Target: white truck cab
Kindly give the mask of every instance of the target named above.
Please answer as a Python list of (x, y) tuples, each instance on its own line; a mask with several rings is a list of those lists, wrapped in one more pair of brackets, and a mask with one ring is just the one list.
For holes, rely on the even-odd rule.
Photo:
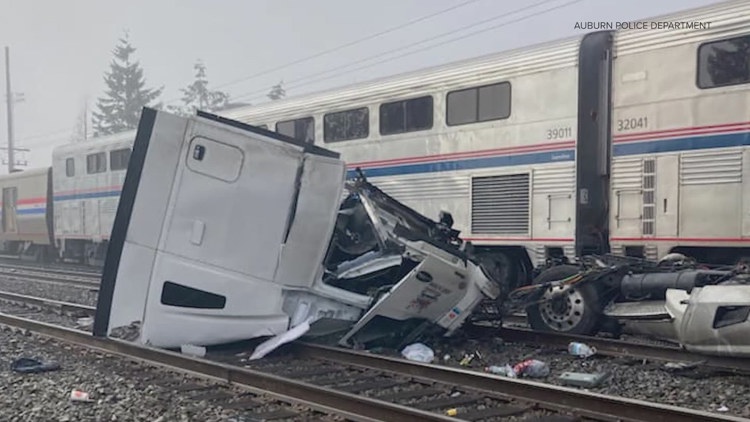
[(346, 166), (337, 153), (278, 134), (206, 113), (186, 118), (146, 108), (141, 118), (121, 196), (102, 277), (93, 335), (108, 336), (121, 327), (137, 327), (136, 341), (159, 347), (178, 347), (185, 344), (212, 345), (280, 334), (302, 323), (310, 323), (310, 334), (340, 332), (340, 345), (371, 344), (377, 341), (402, 339), (428, 326), (450, 335), (482, 300), (499, 296), (499, 286), (486, 275), (448, 224), (434, 222), (392, 199), (362, 178), (346, 182)]

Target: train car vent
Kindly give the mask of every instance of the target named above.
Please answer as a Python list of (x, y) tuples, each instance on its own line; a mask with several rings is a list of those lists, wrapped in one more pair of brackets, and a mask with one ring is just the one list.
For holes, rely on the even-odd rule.
[(471, 228), (473, 234), (502, 234), (523, 235), (529, 233), (529, 185), (530, 181), (529, 173), (472, 178), (471, 191), (472, 195), (471, 208)]
[(656, 207), (655, 196), (656, 161), (652, 158), (643, 160), (643, 170), (642, 175), (643, 179), (642, 184), (642, 235), (655, 235), (655, 211)]

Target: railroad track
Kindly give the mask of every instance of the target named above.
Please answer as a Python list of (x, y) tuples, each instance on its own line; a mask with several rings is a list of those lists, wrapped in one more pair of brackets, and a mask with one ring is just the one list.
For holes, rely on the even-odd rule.
[[(471, 335), (499, 337), (506, 341), (547, 346), (557, 346), (564, 349), (571, 342), (583, 342), (597, 349), (597, 353), (604, 356), (638, 358), (671, 362), (693, 363), (714, 370), (737, 374), (750, 375), (750, 359), (719, 356), (714, 356), (692, 353), (678, 347), (653, 344), (636, 343), (624, 341), (592, 337), (540, 332), (528, 329), (504, 327), (500, 328), (477, 325), (471, 325), (464, 328)], [(57, 313), (75, 316), (94, 316), (96, 307), (9, 292), (0, 291), (0, 300), (30, 307), (37, 307), (50, 310)]]
[(99, 276), (91, 275), (72, 275), (68, 272), (57, 270), (49, 270), (38, 268), (27, 269), (29, 267), (20, 267), (12, 265), (0, 265), (0, 277), (11, 277), (15, 278), (28, 279), (33, 281), (79, 287), (95, 291), (98, 291), (100, 283)]
[[(295, 344), (287, 348), (288, 354), (247, 363), (234, 352), (210, 352), (207, 358), (218, 362), (200, 361), (198, 372), (210, 378), (222, 373), (221, 379), (248, 387), (263, 388), (270, 382), (275, 383), (272, 392), (296, 391), (295, 399), (309, 402), (332, 391), (337, 392), (336, 400), (354, 400), (350, 395), (375, 401), (367, 401), (367, 407), (373, 411), (383, 403), (404, 407), (420, 412), (410, 414), (420, 420), (444, 420), (447, 411), (456, 410), (452, 420), (498, 420), (509, 415), (537, 421), (551, 420), (560, 421), (585, 419), (598, 420), (744, 420), (739, 418), (634, 400), (587, 393), (578, 390), (542, 383), (508, 379), (476, 372), (439, 366), (418, 364), (398, 359), (309, 344)], [(587, 341), (598, 348), (600, 354), (618, 356), (636, 356), (633, 347), (639, 348), (639, 356), (650, 356), (655, 359), (689, 361), (706, 357), (657, 346), (636, 345), (600, 339), (601, 343), (592, 344), (591, 339), (557, 335), (548, 337), (543, 333), (502, 328), (492, 333), (510, 341), (533, 342), (564, 345), (572, 339)], [(89, 347), (101, 348), (102, 343), (112, 342), (107, 350), (128, 354), (137, 346), (117, 340), (98, 339), (85, 332), (6, 315), (0, 317), (0, 323), (18, 326)], [(0, 291), (0, 300), (48, 309), (77, 316), (93, 314), (96, 308)], [(747, 362), (721, 359), (702, 363), (724, 370), (747, 373)], [(149, 349), (149, 353), (161, 356), (155, 362), (181, 368), (181, 354), (159, 355), (161, 350)], [(283, 385), (282, 380), (293, 378), (306, 385)], [(201, 391), (208, 387), (186, 386), (186, 391)], [(216, 393), (216, 399), (228, 397), (228, 393)], [(288, 409), (274, 416), (291, 415)], [(252, 374), (245, 373), (243, 366), (250, 366)], [(396, 413), (388, 413), (386, 420), (404, 420), (390, 418)], [(144, 359), (139, 350), (133, 356)], [(488, 327), (470, 327), (474, 329), (488, 330)], [(249, 399), (248, 407), (258, 400)], [(193, 366), (182, 368), (193, 371)]]
[[(87, 333), (0, 313), (0, 324), (24, 329), (71, 343), (153, 363), (246, 387), (345, 415), (352, 420), (415, 421), (493, 420), (505, 416), (525, 416), (525, 420), (550, 421), (580, 420), (675, 421), (741, 421), (741, 418), (597, 394), (535, 382), (504, 378), (470, 371), (414, 362), (342, 349), (306, 344), (291, 344), (282, 356), (270, 357), (244, 364), (248, 368), (226, 362), (236, 354), (224, 352), (222, 362), (219, 355), (212, 353), (205, 360), (167, 351), (140, 346), (119, 340), (94, 337)], [(456, 409), (456, 416), (447, 416), (444, 412)], [(223, 397), (220, 392), (213, 392), (216, 399)], [(387, 390), (391, 387), (400, 387), (399, 391)], [(303, 361), (306, 369), (299, 366)]]
[(93, 267), (88, 267), (72, 264), (50, 263), (42, 264), (32, 261), (24, 261), (17, 257), (13, 258), (8, 256), (4, 256), (0, 255), (0, 267), (6, 267), (33, 270), (45, 270), (58, 272), (62, 274), (97, 277), (101, 275), (101, 269), (97, 269)]
[(4, 291), (0, 291), (0, 301), (18, 304), (28, 307), (36, 307), (50, 310), (56, 313), (74, 316), (94, 316), (96, 308), (95, 307), (43, 298), (34, 296), (25, 295)]
[[(644, 343), (618, 340), (589, 336), (572, 335), (552, 332), (540, 332), (525, 328), (507, 326), (499, 327), (494, 327), (478, 325), (472, 325), (464, 328), (475, 335), (495, 336), (507, 341), (548, 346), (557, 346), (565, 349), (570, 342), (578, 342), (585, 343), (596, 348), (598, 353), (604, 356), (638, 358), (671, 362), (680, 362), (696, 364), (713, 370), (737, 374), (750, 375), (750, 359), (725, 356), (718, 356), (693, 353), (674, 345), (670, 345), (651, 343)], [(513, 316), (511, 320), (513, 324), (520, 324), (522, 316)]]
[[(285, 355), (244, 363), (253, 369), (284, 377), (293, 376), (299, 380), (334, 390), (358, 394), (375, 399), (431, 411), (438, 416), (455, 410), (454, 420), (473, 421), (496, 420), (513, 416), (524, 420), (549, 421), (598, 420), (658, 421), (743, 420), (732, 416), (726, 418), (716, 414), (641, 401), (585, 392), (580, 390), (537, 382), (501, 377), (468, 370), (410, 362), (403, 359), (305, 343), (295, 343), (287, 347)], [(228, 352), (222, 357), (208, 356), (237, 364), (237, 355)]]

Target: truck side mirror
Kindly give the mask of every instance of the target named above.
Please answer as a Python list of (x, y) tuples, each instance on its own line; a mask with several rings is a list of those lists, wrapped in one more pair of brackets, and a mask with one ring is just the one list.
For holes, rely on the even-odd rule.
[(440, 211), (439, 216), (439, 222), (449, 228), (452, 228), (454, 221), (452, 216), (449, 212), (445, 211)]

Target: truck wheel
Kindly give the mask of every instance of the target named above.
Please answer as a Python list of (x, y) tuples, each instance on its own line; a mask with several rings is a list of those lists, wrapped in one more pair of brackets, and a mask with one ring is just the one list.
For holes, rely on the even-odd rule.
[[(528, 322), (534, 330), (560, 332), (569, 334), (586, 335), (592, 335), (596, 333), (599, 325), (601, 312), (599, 296), (597, 290), (593, 284), (589, 283), (582, 286), (563, 286), (551, 287), (544, 293), (543, 298), (564, 290), (566, 294), (546, 302), (526, 308)], [(578, 273), (578, 267), (570, 265), (559, 265), (546, 270), (534, 280), (534, 284), (540, 284), (552, 281), (564, 279)]]

